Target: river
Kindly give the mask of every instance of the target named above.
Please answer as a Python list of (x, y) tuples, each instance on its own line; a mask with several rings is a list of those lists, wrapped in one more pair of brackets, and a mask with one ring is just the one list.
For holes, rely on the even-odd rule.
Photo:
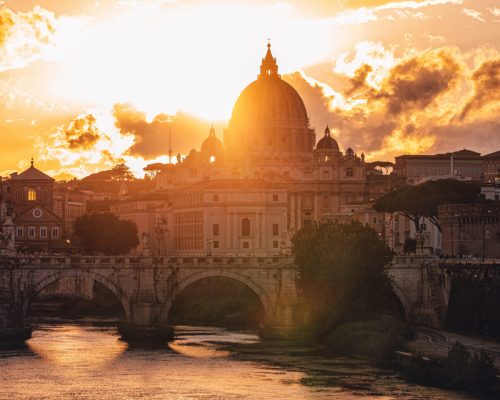
[(446, 399), (457, 400), (479, 398), (471, 395), (408, 384), (397, 378), (396, 374), (375, 368), (360, 360), (345, 358), (327, 358), (312, 348), (291, 346), (280, 342), (262, 342), (256, 334), (230, 331), (212, 327), (176, 326), (176, 339), (161, 349), (131, 347), (120, 340), (116, 328), (109, 321), (95, 320), (70, 321), (54, 319), (39, 321), (34, 325), (33, 336), (23, 348), (0, 348), (0, 400), (119, 399), (170, 399), (222, 400), (333, 399)]

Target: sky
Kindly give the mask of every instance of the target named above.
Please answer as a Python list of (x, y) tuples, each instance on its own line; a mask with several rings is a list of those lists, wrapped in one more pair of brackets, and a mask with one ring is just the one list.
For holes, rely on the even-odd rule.
[(320, 139), (327, 123), (342, 149), (352, 147), (359, 155), (362, 151), (369, 161), (394, 159), (395, 155), (454, 151), (467, 148), (486, 154), (500, 150), (500, 0), (284, 0), (210, 0), (0, 0), (0, 176), (26, 168), (33, 156), (36, 166), (59, 179), (82, 177), (124, 161), (138, 177), (148, 163), (167, 162), (170, 134), (173, 154), (187, 154), (192, 148), (199, 149), (212, 124), (221, 140), (235, 101), (242, 90), (256, 78), (269, 38), (283, 79), (293, 85), (305, 102), (311, 125)]

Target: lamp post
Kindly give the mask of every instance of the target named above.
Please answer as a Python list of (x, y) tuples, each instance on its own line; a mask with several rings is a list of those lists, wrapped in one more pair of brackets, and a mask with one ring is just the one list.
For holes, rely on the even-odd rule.
[(485, 223), (487, 222), (489, 214), (493, 211), (490, 210), (487, 210), (487, 215), (485, 216), (483, 215), (481, 219), (482, 225), (482, 260), (483, 262), (486, 256), (486, 251), (485, 232)]

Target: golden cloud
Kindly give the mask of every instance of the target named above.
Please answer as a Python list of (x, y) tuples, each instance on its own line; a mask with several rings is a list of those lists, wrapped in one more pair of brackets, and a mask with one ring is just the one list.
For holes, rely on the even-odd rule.
[(56, 19), (53, 13), (36, 6), (31, 11), (23, 12), (15, 12), (5, 7), (0, 8), (0, 71), (24, 66), (40, 57), (44, 49), (49, 45), (52, 38), (56, 31), (55, 24)]

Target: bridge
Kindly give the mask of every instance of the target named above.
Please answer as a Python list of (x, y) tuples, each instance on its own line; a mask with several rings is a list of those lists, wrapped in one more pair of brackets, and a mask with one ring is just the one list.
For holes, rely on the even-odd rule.
[(45, 287), (65, 277), (95, 280), (109, 289), (116, 297), (123, 308), (124, 320), (120, 327), (120, 332), (125, 339), (148, 338), (168, 339), (172, 337), (173, 331), (169, 323), (169, 311), (177, 296), (190, 285), (202, 279), (212, 277), (224, 277), (240, 282), (252, 290), (261, 302), (265, 315), (265, 323), (264, 330), (271, 335), (287, 335), (296, 324), (297, 312), (296, 270), (291, 257), (118, 257), (33, 256), (18, 255), (0, 258), (0, 338), (26, 339), (30, 337), (31, 332), (26, 319), (31, 304)]
[[(298, 311), (299, 300), (296, 287), (297, 271), (291, 256), (268, 257), (117, 257), (59, 256), (55, 255), (37, 256), (18, 255), (0, 258), (0, 338), (28, 338), (31, 333), (26, 321), (30, 306), (40, 292), (52, 283), (67, 277), (97, 281), (113, 292), (123, 309), (124, 320), (120, 327), (123, 338), (170, 338), (174, 334), (169, 322), (169, 311), (177, 296), (190, 285), (202, 279), (213, 277), (224, 277), (240, 282), (253, 291), (262, 305), (265, 315), (264, 331), (269, 335), (286, 336), (294, 330), (302, 319)], [(438, 328), (443, 326), (446, 318), (453, 277), (459, 274), (500, 273), (500, 260), (489, 260), (435, 259), (429, 256), (395, 256), (387, 270), (393, 284), (393, 290), (400, 302), (408, 323)]]
[(467, 276), (480, 279), (486, 276), (491, 277), (495, 276), (500, 280), (500, 259), (462, 259), (458, 258), (438, 259), (426, 255), (420, 256), (395, 256), (388, 268), (388, 274), (392, 279), (394, 291), (403, 306), (408, 323), (437, 328), (442, 328), (445, 324), (453, 281), (456, 277)]

